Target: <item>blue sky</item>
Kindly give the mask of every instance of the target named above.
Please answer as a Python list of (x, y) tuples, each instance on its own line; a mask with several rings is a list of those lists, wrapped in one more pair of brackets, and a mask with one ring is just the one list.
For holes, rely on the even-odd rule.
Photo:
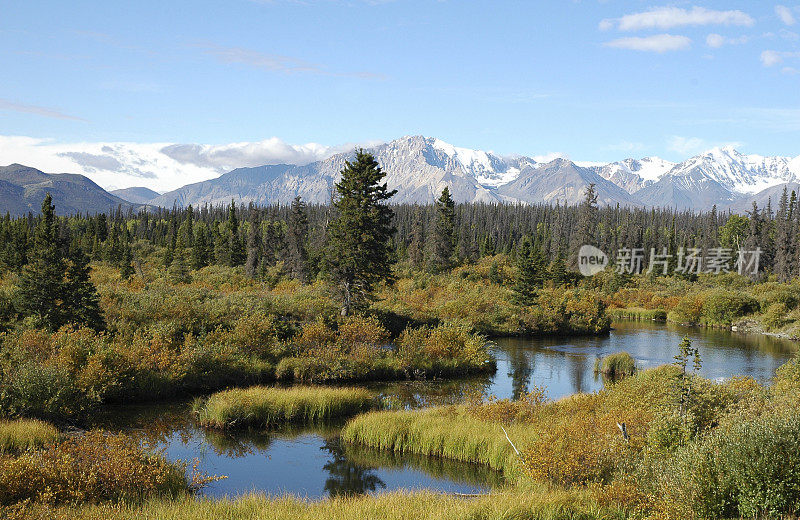
[(58, 2), (0, 1), (0, 138), (0, 163), (8, 163), (15, 152), (35, 161), (35, 154), (8, 136), (26, 136), (25, 147), (85, 143), (199, 143), (209, 145), (262, 141), (273, 136), (288, 144), (318, 143), (328, 146), (386, 140), (409, 134), (435, 136), (459, 146), (535, 156), (560, 152), (581, 161), (610, 161), (632, 156), (658, 155), (676, 161), (715, 145), (736, 143), (740, 151), (768, 155), (800, 155), (800, 4), (761, 2), (688, 2), (667, 3), (603, 1), (333, 0)]

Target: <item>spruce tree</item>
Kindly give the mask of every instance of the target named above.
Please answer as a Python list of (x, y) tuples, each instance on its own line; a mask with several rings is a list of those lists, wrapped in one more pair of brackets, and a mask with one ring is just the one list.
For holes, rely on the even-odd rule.
[(411, 240), (408, 249), (409, 260), (412, 266), (417, 269), (421, 268), (424, 262), (425, 240), (422, 212), (419, 207), (415, 207), (414, 216), (414, 220), (411, 232)]
[(306, 282), (308, 270), (307, 266), (308, 260), (308, 254), (306, 244), (308, 237), (308, 230), (309, 228), (305, 202), (297, 195), (291, 204), (286, 237), (285, 269), (290, 277)]
[(168, 270), (168, 276), (170, 281), (174, 284), (185, 284), (191, 282), (191, 276), (189, 271), (182, 251), (177, 251)]
[(193, 241), (191, 261), (191, 267), (196, 270), (203, 268), (209, 264), (210, 248), (208, 230), (207, 226), (201, 221), (195, 228), (195, 236)]
[(792, 222), (790, 219), (790, 213), (788, 191), (786, 187), (784, 187), (779, 204), (779, 208), (776, 217), (774, 242), (775, 241), (774, 251), (775, 255), (774, 264), (774, 271), (780, 281), (785, 281), (789, 279), (793, 271), (792, 230)]
[(59, 246), (57, 224), (51, 195), (48, 193), (43, 200), (40, 217), (34, 233), (34, 244), (29, 256), (29, 262), (24, 268), (21, 275), (17, 297), (17, 307), (24, 316), (32, 316), (44, 326), (53, 330), (58, 329), (64, 322), (62, 299), (64, 292), (64, 277), (65, 267)]
[(436, 208), (436, 218), (434, 226), (430, 262), (431, 270), (436, 273), (440, 273), (450, 270), (453, 265), (453, 257), (455, 245), (455, 204), (452, 198), (448, 187), (445, 187), (442, 191), (441, 195), (435, 204)]
[(525, 237), (517, 254), (517, 276), (515, 284), (513, 288), (515, 299), (520, 305), (532, 305), (536, 302), (538, 294), (538, 289), (542, 286), (544, 279), (544, 268), (543, 261), (539, 252), (535, 250), (533, 245), (528, 237)]
[[(63, 309), (64, 322), (87, 326), (96, 330), (101, 330), (106, 326), (99, 304), (99, 296), (95, 287), (90, 279), (89, 259), (82, 249), (78, 248), (70, 256), (67, 263), (63, 287), (64, 294)], [(130, 247), (126, 250), (130, 253)], [(133, 270), (129, 263), (129, 268)]]
[(359, 150), (354, 161), (348, 161), (341, 173), (341, 179), (335, 186), (336, 197), (333, 203), (336, 216), (328, 227), (328, 241), (325, 261), (327, 274), (338, 290), (341, 302), (341, 313), (344, 317), (367, 303), (376, 283), (391, 279), (391, 238), (395, 231), (392, 221), (393, 212), (387, 201), (397, 192), (388, 190), (386, 183), (380, 184), (386, 175), (371, 154)]
[(132, 276), (135, 271), (132, 264), (133, 258), (132, 250), (130, 242), (130, 235), (126, 227), (123, 235), (121, 256), (119, 266), (122, 279), (126, 280)]
[(237, 215), (237, 210), (234, 199), (232, 200), (228, 212), (227, 230), (228, 247), (227, 264), (232, 267), (238, 266), (243, 264), (246, 258), (245, 247), (239, 235), (239, 223)]
[(577, 227), (573, 235), (570, 259), (572, 265), (577, 267), (577, 255), (580, 248), (584, 245), (597, 245), (597, 241), (599, 217), (598, 215), (599, 211), (597, 201), (597, 195), (594, 183), (588, 185), (585, 192), (584, 199), (579, 206)]

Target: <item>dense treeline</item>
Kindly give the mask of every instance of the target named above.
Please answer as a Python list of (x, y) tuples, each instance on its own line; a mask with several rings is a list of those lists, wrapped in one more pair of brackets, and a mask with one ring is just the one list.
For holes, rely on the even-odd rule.
[[(618, 207), (597, 207), (588, 216), (584, 206), (487, 204), (456, 204), (447, 209), (445, 200), (429, 205), (393, 205), (391, 246), (394, 258), (436, 271), (498, 253), (515, 254), (527, 237), (548, 264), (562, 260), (567, 263), (577, 244), (590, 243), (612, 255), (620, 248), (642, 248), (648, 256), (650, 249), (675, 251), (680, 247), (716, 248), (761, 247), (763, 269), (787, 279), (798, 271), (797, 247), (800, 218), (793, 192), (790, 200), (781, 200), (778, 210), (754, 207), (747, 217), (712, 211), (696, 213), (687, 211)], [(323, 270), (329, 226), (336, 215), (335, 206), (308, 204), (298, 199), (291, 204), (262, 207), (251, 205), (208, 206), (166, 209), (157, 208), (137, 213), (115, 211), (110, 214), (78, 215), (58, 219), (58, 240), (66, 255), (80, 247), (94, 260), (103, 260), (118, 266), (128, 275), (133, 274), (139, 259), (152, 253), (155, 247), (161, 250), (163, 263), (180, 277), (185, 271), (211, 265), (245, 266), (252, 276), (264, 277), (281, 261), (286, 274), (301, 280), (313, 279)], [(28, 262), (40, 215), (13, 219), (6, 215), (0, 222), (0, 269), (19, 269)]]

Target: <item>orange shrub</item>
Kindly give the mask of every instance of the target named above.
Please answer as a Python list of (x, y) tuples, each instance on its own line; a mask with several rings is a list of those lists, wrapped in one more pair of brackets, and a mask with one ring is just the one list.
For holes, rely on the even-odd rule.
[[(132, 438), (124, 435), (113, 435), (98, 431), (93, 431), (84, 435), (73, 437), (38, 451), (26, 453), (18, 457), (8, 457), (0, 459), (0, 505), (10, 505), (28, 500), (50, 504), (75, 504), (85, 502), (120, 501), (140, 500), (154, 496), (175, 496), (190, 488), (182, 466), (173, 464), (162, 457), (144, 452)], [(197, 478), (199, 485), (206, 481), (202, 478)]]

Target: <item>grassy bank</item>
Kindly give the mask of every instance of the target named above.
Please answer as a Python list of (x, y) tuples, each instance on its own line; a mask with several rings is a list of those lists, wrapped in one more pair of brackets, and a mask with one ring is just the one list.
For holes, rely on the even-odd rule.
[[(373, 412), (359, 416), (349, 422), (342, 432), (342, 439), (346, 442), (360, 444), (383, 450), (446, 458), (471, 463), (486, 465), (496, 470), (504, 471), (508, 475), (514, 475), (521, 460), (514, 452), (504, 434), (500, 424), (483, 421), (472, 416), (461, 407), (440, 407), (415, 411)], [(526, 445), (534, 441), (534, 432), (522, 425), (509, 425), (506, 429), (515, 442)]]
[(734, 325), (740, 325), (742, 329), (780, 333), (793, 338), (800, 338), (800, 283), (796, 280), (783, 282), (767, 279), (758, 283), (734, 273), (716, 275), (702, 274), (691, 280), (675, 276), (665, 277), (633, 276), (622, 284), (614, 283), (614, 274), (602, 273), (592, 279), (583, 282), (585, 286), (594, 289), (608, 305), (607, 313), (614, 319), (652, 320), (714, 328), (729, 328)]
[(27, 450), (41, 447), (54, 442), (59, 438), (59, 432), (55, 427), (43, 421), (26, 419), (19, 419), (10, 421), (0, 420), (0, 454), (7, 453), (19, 453)]
[(359, 520), (379, 518), (385, 520), (432, 519), (440, 520), (473, 519), (492, 520), (496, 519), (539, 520), (609, 520), (623, 518), (614, 508), (601, 508), (589, 492), (582, 490), (558, 490), (544, 487), (470, 498), (448, 496), (426, 492), (397, 492), (371, 496), (341, 497), (315, 502), (310, 502), (292, 497), (274, 498), (256, 494), (233, 499), (187, 499), (150, 501), (139, 507), (87, 507), (76, 509), (48, 510), (46, 518), (90, 520), (130, 520), (134, 519), (159, 520), (274, 520), (290, 518), (300, 520)]
[(193, 406), (199, 423), (205, 427), (225, 429), (253, 426), (267, 426), (285, 423), (314, 423), (336, 418), (352, 416), (365, 411), (372, 407), (374, 400), (373, 395), (367, 390), (356, 388), (295, 387), (290, 389), (261, 387), (253, 387), (246, 389), (235, 389), (216, 393), (207, 398), (196, 401)]
[[(518, 401), (499, 400), (410, 411), (373, 412), (359, 416), (348, 422), (341, 435), (344, 441), (382, 449), (444, 457), (466, 462), (484, 464), (504, 472), (509, 479), (518, 480), (524, 474), (560, 485), (571, 485), (607, 479), (625, 453), (616, 451), (623, 441), (615, 422), (626, 422), (630, 432), (640, 440), (646, 435), (649, 424), (675, 391), (671, 384), (676, 374), (672, 367), (662, 367), (622, 381), (595, 394), (578, 394), (553, 402), (543, 400), (541, 394), (531, 394)], [(511, 441), (522, 454), (517, 456)]]

